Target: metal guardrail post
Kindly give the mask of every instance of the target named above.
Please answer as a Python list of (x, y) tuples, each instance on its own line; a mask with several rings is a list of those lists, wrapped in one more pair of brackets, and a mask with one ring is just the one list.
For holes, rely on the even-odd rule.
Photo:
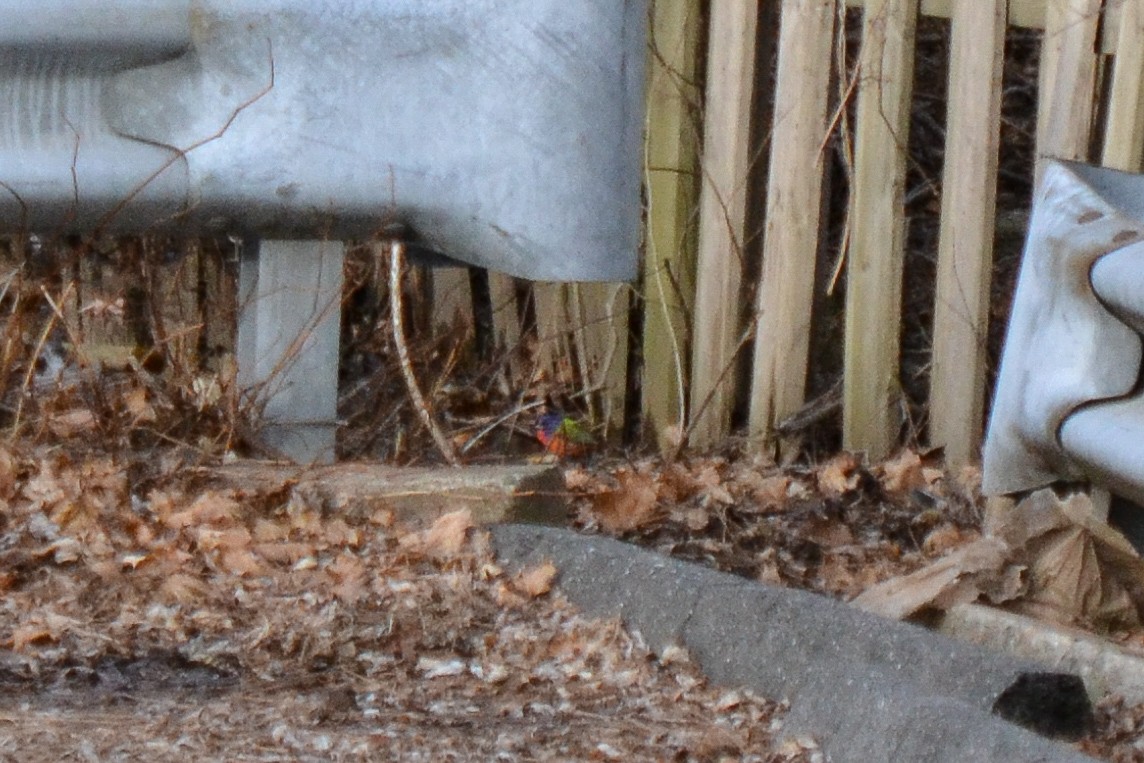
[(343, 278), (344, 243), (323, 241), (251, 241), (244, 243), (240, 265), (240, 306), (238, 330), (239, 383), (261, 418), (261, 443), (272, 451), (300, 463), (333, 462), (335, 453), (340, 312)]
[(1144, 390), (1141, 386), (1144, 317), (1144, 176), (1069, 162), (1048, 161), (1035, 202), (984, 449), (984, 490), (992, 495), (1035, 489), (1056, 481), (1090, 481), (1138, 504), (1144, 504)]

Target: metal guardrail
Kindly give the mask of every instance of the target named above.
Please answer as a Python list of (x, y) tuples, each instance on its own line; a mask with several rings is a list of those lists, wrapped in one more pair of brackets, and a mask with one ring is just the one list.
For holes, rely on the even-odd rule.
[(637, 274), (647, 0), (110, 0), (97, 2), (0, 0), (0, 232), (136, 232), (165, 230), (185, 235), (224, 234), (247, 242), (240, 289), (246, 297), (239, 333), (240, 379), (273, 398), (263, 408), (278, 445), (300, 460), (332, 458), (342, 240), (398, 232), (419, 250), (535, 280), (628, 281)]
[(636, 272), (646, 14), (642, 0), (599, 2), (552, 0), (398, 0), (366, 3), (343, 0), (192, 0), (27, 3), (0, 0), (0, 182), (0, 227), (40, 230), (149, 230), (161, 223), (172, 229), (281, 238), (337, 240), (371, 235), (386, 223), (401, 222), (430, 248), (466, 262), (531, 278), (551, 280), (630, 280)]
[(1144, 176), (1068, 162), (1049, 161), (1036, 199), (1002, 360), (984, 452), (984, 489), (994, 494), (1031, 490), (1061, 480), (1089, 480), (1139, 504), (1144, 504), (1144, 398), (1141, 387), (1142, 335), (1144, 331)]

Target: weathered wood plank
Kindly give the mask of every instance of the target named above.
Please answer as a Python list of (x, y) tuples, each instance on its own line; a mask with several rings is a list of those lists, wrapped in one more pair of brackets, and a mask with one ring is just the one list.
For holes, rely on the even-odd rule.
[(1112, 82), (1102, 159), (1103, 166), (1139, 173), (1144, 162), (1144, 7), (1139, 0), (1130, 0), (1120, 6), (1118, 35), (1115, 42)]
[[(1045, 6), (1046, 0), (1009, 0), (1009, 23), (1016, 26), (1031, 28), (1044, 28), (1045, 20)], [(945, 18), (953, 18), (956, 0), (921, 0), (920, 9), (920, 14), (925, 16)], [(862, 7), (867, 5), (867, 0), (846, 0), (848, 6), (855, 7)]]
[(870, 0), (864, 13), (858, 93), (854, 176), (851, 200), (851, 237), (848, 255), (843, 405), (843, 446), (848, 449), (867, 451), (873, 459), (885, 456), (895, 444), (900, 425), (898, 367), (904, 232), (903, 200), (917, 7), (917, 0)]
[(431, 269), (432, 295), (433, 300), (432, 311), (434, 331), (443, 333), (462, 332), (459, 336), (470, 336), (473, 330), (473, 311), (468, 269), (463, 267), (440, 267)]
[(750, 425), (752, 434), (768, 434), (776, 422), (797, 411), (804, 402), (821, 205), (836, 0), (784, 0), (782, 11), (764, 243), (762, 277), (757, 299)]
[(489, 287), (492, 303), (494, 327), (494, 343), (507, 348), (517, 348), (520, 342), (521, 329), (516, 298), (516, 284), (514, 278), (499, 272), (489, 271)]
[(678, 432), (686, 425), (686, 393), (689, 368), (689, 324), (694, 303), (698, 189), (699, 120), (701, 90), (697, 81), (701, 44), (701, 3), (696, 0), (655, 0), (652, 19), (652, 52), (649, 59), (647, 129), (646, 133), (647, 237), (643, 284), (644, 306), (642, 411), (646, 428), (662, 450), (673, 446), (672, 429)]
[[(1046, 21), (1046, 4), (1048, 0), (1009, 0), (1009, 24), (1018, 27), (1037, 29), (1044, 29)], [(1137, 0), (1113, 0), (1105, 6), (1105, 17), (1100, 26), (1098, 43), (1100, 52), (1107, 55), (1115, 55), (1119, 31), (1119, 20), (1123, 9), (1133, 4)], [(921, 0), (920, 15), (941, 18), (952, 18), (955, 0)], [(863, 7), (867, 0), (846, 0), (848, 7)]]
[(237, 345), (238, 383), (261, 415), (259, 438), (264, 446), (302, 464), (333, 461), (336, 428), (337, 378), (344, 249), (343, 242), (315, 241), (264, 241), (244, 248), (240, 274), (241, 306)]
[(1101, 0), (1046, 0), (1046, 25), (1042, 44), (1037, 129), (1037, 161), (1035, 188), (1039, 187), (1043, 162), (1038, 160), (1042, 157), (1077, 160), (1087, 160), (1095, 101), (1094, 97), (1097, 63), (1095, 48), (1098, 23), (1100, 18)]
[(532, 376), (541, 375), (558, 385), (571, 385), (574, 381), (574, 371), (571, 366), (572, 355), (570, 341), (570, 318), (567, 303), (569, 287), (565, 284), (550, 282), (535, 282), (531, 286), (536, 316), (537, 348)]
[(957, 468), (977, 459), (982, 431), (986, 380), (986, 340), (1000, 134), (1001, 87), (1006, 23), (1006, 0), (957, 0), (953, 15), (946, 146), (940, 227), (930, 406), (930, 443), (945, 447), (947, 462)]
[(742, 270), (742, 251), (746, 234), (746, 208), (751, 152), (751, 108), (754, 89), (759, 0), (716, 0), (711, 4), (703, 144), (698, 266), (692, 355), (691, 422), (691, 443), (699, 447), (710, 446), (728, 434), (733, 400), (733, 367), (740, 342), (740, 294)]
[(586, 396), (590, 423), (606, 438), (618, 432), (623, 423), (628, 349), (628, 322), (630, 286), (624, 283), (577, 283), (570, 286), (569, 301), (580, 383), (585, 390), (592, 390), (593, 394)]
[(568, 495), (564, 486), (563, 471), (557, 467), (535, 465), (467, 466), (461, 469), (401, 468), (381, 464), (356, 462), (324, 466), (299, 467), (282, 463), (246, 460), (214, 468), (203, 468), (197, 472), (213, 486), (252, 493), (280, 491), (285, 484), (296, 494), (315, 497), (322, 505), (337, 506), (340, 516), (366, 518), (376, 516), (378, 512), (390, 513), (400, 520), (429, 525), (443, 514), (460, 509), (469, 509), (476, 523), (526, 522), (558, 525), (566, 523)]

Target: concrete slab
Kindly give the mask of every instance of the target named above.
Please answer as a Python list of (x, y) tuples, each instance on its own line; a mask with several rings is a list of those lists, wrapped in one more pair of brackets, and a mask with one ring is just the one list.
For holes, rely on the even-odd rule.
[(546, 465), (475, 466), (459, 468), (402, 468), (362, 462), (303, 467), (283, 462), (242, 461), (210, 469), (206, 475), (209, 481), (219, 486), (241, 490), (274, 490), (286, 484), (336, 511), (355, 516), (368, 516), (379, 509), (391, 510), (403, 521), (430, 522), (446, 512), (468, 507), (479, 524), (510, 522), (564, 524), (567, 516), (567, 495), (561, 469)]
[(1055, 670), (1075, 673), (1083, 678), (1092, 696), (1099, 697), (1106, 693), (1120, 694), (1130, 704), (1144, 703), (1144, 658), (1104, 639), (1082, 630), (1047, 623), (1017, 614), (977, 604), (963, 604), (954, 607), (941, 618), (937, 627), (942, 633), (992, 649), (1053, 666)]
[(1087, 761), (1092, 759), (997, 717), (992, 711), (1004, 694), (1008, 709), (1050, 732), (1075, 731), (1088, 708), (1082, 682), (1065, 678), (1062, 696), (1046, 696), (1026, 679), (1052, 669), (1042, 665), (990, 652), (908, 624), (886, 620), (816, 594), (760, 584), (654, 553), (604, 537), (587, 536), (563, 529), (516, 525), (492, 529), (497, 554), (510, 567), (550, 559), (560, 571), (559, 585), (572, 601), (594, 615), (618, 615), (656, 651), (673, 644), (685, 647), (712, 681), (727, 685), (745, 685), (765, 696), (789, 699), (792, 704), (786, 730), (815, 736), (834, 763), (976, 761)]

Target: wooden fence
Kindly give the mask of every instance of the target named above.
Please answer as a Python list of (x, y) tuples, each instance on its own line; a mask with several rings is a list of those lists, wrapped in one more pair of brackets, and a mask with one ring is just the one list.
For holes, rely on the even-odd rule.
[[(736, 402), (746, 400), (749, 435), (773, 443), (777, 425), (805, 407), (815, 309), (831, 263), (845, 274), (841, 445), (881, 458), (897, 446), (903, 433), (899, 381), (906, 181), (918, 14), (949, 18), (949, 57), (944, 146), (926, 438), (956, 464), (977, 460), (988, 387), (985, 347), (993, 253), (1006, 32), (1016, 26), (1041, 28), (1036, 155), (1091, 160), (1122, 169), (1140, 170), (1144, 138), (1144, 2), (1132, 0), (847, 0), (852, 9), (835, 0), (657, 0), (653, 5), (646, 150), (647, 234), (642, 283), (642, 412), (664, 447), (686, 435), (693, 446), (711, 446), (732, 432)], [(622, 318), (615, 286), (543, 287), (552, 330), (576, 316), (585, 322)], [(614, 402), (623, 389), (614, 356), (628, 348), (608, 345), (627, 331), (613, 327), (586, 338), (578, 356), (587, 367), (613, 357), (605, 379)], [(826, 202), (844, 193), (849, 200), (841, 241), (827, 240)], [(848, 164), (845, 183), (827, 182), (827, 144), (842, 139)], [(845, 49), (859, 26), (857, 55)]]

